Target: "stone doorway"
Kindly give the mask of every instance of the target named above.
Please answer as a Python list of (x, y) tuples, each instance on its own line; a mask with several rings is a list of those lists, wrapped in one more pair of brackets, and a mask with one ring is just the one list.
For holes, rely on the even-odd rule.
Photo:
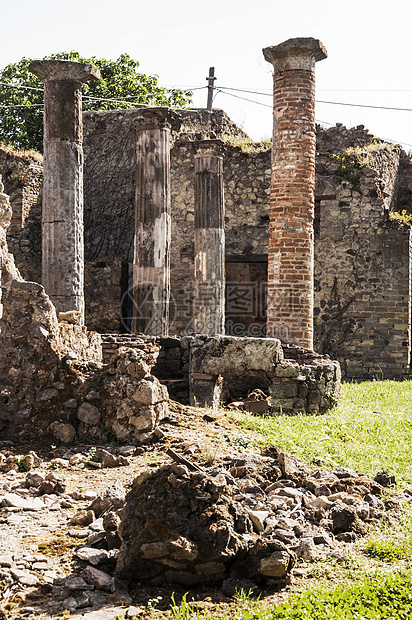
[(226, 307), (225, 330), (226, 335), (236, 336), (265, 337), (266, 333), (266, 309), (267, 275), (268, 262), (266, 256), (253, 257), (242, 256), (226, 259)]

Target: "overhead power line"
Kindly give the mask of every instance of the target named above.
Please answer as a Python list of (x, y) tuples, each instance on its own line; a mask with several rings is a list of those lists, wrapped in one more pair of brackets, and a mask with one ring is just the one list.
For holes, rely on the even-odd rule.
[(362, 104), (358, 104), (339, 102), (335, 102), (319, 100), (316, 100), (316, 103), (321, 103), (334, 105), (338, 105), (354, 107), (359, 107), (373, 109), (379, 109), (397, 111), (412, 111), (412, 108), (401, 108), (395, 107), (379, 106)]
[(228, 96), (234, 97), (235, 98), (253, 103), (257, 105), (264, 106), (262, 107), (272, 108), (272, 106), (270, 105), (255, 101), (232, 93), (226, 92), (222, 89), (220, 87), (218, 92), (220, 92)]
[(16, 85), (11, 83), (3, 82), (0, 81), (0, 85), (3, 86), (7, 86), (13, 88), (26, 90), (43, 91), (43, 88), (32, 87), (24, 85)]

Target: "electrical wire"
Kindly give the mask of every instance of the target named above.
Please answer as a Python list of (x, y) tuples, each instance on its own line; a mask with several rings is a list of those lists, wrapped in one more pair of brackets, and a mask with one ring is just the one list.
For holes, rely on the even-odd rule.
[(335, 102), (320, 100), (316, 100), (316, 103), (321, 103), (334, 105), (338, 105), (354, 107), (359, 107), (373, 109), (379, 109), (397, 111), (411, 111), (412, 113), (412, 109), (408, 108), (401, 108), (393, 107), (379, 106), (360, 104), (347, 103), (339, 102)]
[(0, 85), (3, 86), (7, 86), (13, 88), (20, 89), (24, 89), (38, 91), (43, 91), (43, 88), (39, 88), (22, 85), (17, 85), (5, 82), (1, 82), (0, 80)]
[(222, 94), (246, 101), (265, 107), (270, 108), (272, 108), (272, 106), (270, 105), (255, 101), (247, 98), (241, 97), (232, 93), (224, 92), (223, 90), (219, 89)]

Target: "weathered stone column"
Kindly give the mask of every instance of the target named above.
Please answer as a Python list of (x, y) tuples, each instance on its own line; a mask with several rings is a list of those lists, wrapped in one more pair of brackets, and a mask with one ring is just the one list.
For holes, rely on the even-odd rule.
[(263, 50), (265, 59), (274, 66), (273, 143), (270, 200), (271, 210), (269, 227), (267, 325), (267, 336), (274, 337), (309, 348), (313, 348), (313, 271), (314, 253), (313, 230), (316, 140), (315, 131), (315, 63), (328, 55), (320, 41), (312, 38), (296, 38)]
[(29, 70), (44, 81), (44, 168), (42, 222), (42, 284), (56, 307), (57, 311), (79, 311), (84, 321), (84, 286), (83, 213), (83, 178), (82, 113), (81, 86), (83, 82), (100, 79), (100, 74), (97, 68), (90, 64), (58, 60), (35, 60), (29, 66)]
[(194, 241), (195, 267), (194, 300), (193, 312), (195, 333), (201, 333), (209, 336), (225, 333), (225, 243), (224, 218), (223, 163), (221, 148), (223, 143), (219, 140), (202, 140), (197, 143), (197, 153), (195, 157), (194, 214)]
[(148, 108), (137, 111), (135, 118), (137, 139), (136, 172), (135, 233), (133, 276), (133, 310), (132, 331), (158, 336), (167, 336), (169, 331), (170, 263), (171, 222), (170, 211), (170, 123), (175, 114), (166, 108)]

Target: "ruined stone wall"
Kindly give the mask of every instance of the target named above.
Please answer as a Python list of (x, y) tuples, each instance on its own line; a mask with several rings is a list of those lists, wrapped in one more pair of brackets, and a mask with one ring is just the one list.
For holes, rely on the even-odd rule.
[(40, 155), (36, 156), (22, 155), (4, 148), (0, 148), (0, 173), (3, 177), (4, 189), (9, 196), (12, 209), (12, 218), (7, 231), (8, 250), (14, 255), (16, 264), (26, 279), (33, 281), (41, 281), (41, 187), (43, 175), (42, 160)]
[[(270, 179), (270, 152), (266, 150), (261, 152), (244, 153), (240, 147), (234, 147), (227, 144), (223, 150), (223, 166), (225, 211), (226, 256), (267, 255), (268, 231), (268, 198)], [(171, 153), (171, 169), (172, 236), (171, 255), (171, 333), (182, 334), (190, 332), (192, 309), (194, 270), (194, 159), (195, 147), (192, 141), (178, 139), (175, 143)]]
[[(410, 352), (410, 230), (408, 226), (398, 227), (389, 220), (389, 210), (396, 208), (398, 197), (398, 178), (400, 149), (392, 149), (385, 145), (357, 146), (354, 152), (343, 150), (337, 154), (332, 152), (335, 130), (323, 132), (320, 145), (324, 150), (318, 151), (316, 193), (322, 195), (336, 194), (336, 200), (321, 202), (315, 256), (315, 349), (340, 360), (346, 378), (399, 377), (409, 372)], [(331, 144), (325, 144), (329, 135)], [(360, 130), (354, 132), (358, 139)]]
[[(408, 371), (410, 343), (409, 227), (398, 229), (388, 222), (388, 211), (412, 210), (412, 165), (405, 153), (377, 141), (361, 126), (351, 129), (341, 126), (317, 130), (316, 195), (336, 194), (336, 200), (320, 202), (320, 233), (315, 239), (315, 349), (341, 361), (343, 375), (349, 377), (400, 376)], [(125, 331), (127, 326), (127, 291), (133, 246), (135, 151), (134, 129), (125, 111), (103, 113), (84, 113), (85, 142), (86, 324), (101, 333)], [(224, 183), (226, 210), (226, 254), (228, 260), (266, 259), (269, 213), (270, 151), (245, 152), (227, 143), (224, 149)], [(182, 334), (190, 327), (193, 272), (194, 162), (193, 127), (197, 130), (200, 125), (196, 122), (180, 136), (173, 129), (174, 143), (171, 154), (172, 232), (171, 265), (172, 294), (171, 313), (171, 334)], [(38, 202), (32, 206), (20, 235), (8, 235), (10, 248), (16, 255), (16, 262), (25, 279), (40, 281), (40, 208)], [(119, 312), (123, 304), (123, 319)]]
[[(86, 323), (101, 332), (119, 330), (123, 332), (130, 323), (126, 295), (133, 256), (136, 141), (134, 124), (131, 119), (133, 111), (116, 111), (112, 112), (84, 112), (84, 143), (85, 165), (84, 187), (85, 203), (85, 261), (94, 265), (93, 270), (86, 268)], [(199, 111), (179, 111), (180, 118), (178, 124), (172, 126), (171, 173), (172, 243), (171, 248), (171, 333), (182, 334), (191, 328), (194, 269), (194, 161), (195, 147), (192, 140), (204, 129), (205, 119)], [(245, 153), (240, 148), (227, 143), (224, 149), (224, 186), (226, 210), (226, 251), (227, 255), (267, 254), (268, 197), (270, 180), (270, 150)], [(244, 136), (221, 110), (214, 110), (211, 129), (220, 137), (230, 135)], [(90, 302), (104, 298), (103, 308), (90, 310)], [(109, 276), (107, 270), (111, 268), (113, 257), (122, 263), (116, 266), (117, 272)], [(123, 303), (123, 323), (119, 321), (121, 303)], [(98, 265), (107, 271), (97, 274)], [(106, 329), (109, 320), (113, 320), (112, 328)], [(121, 274), (122, 282), (115, 279)], [(180, 123), (180, 135), (176, 132)]]

